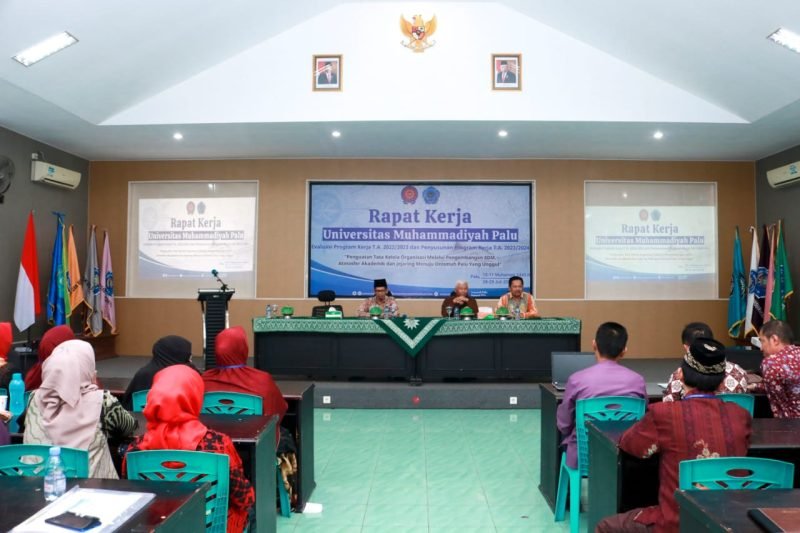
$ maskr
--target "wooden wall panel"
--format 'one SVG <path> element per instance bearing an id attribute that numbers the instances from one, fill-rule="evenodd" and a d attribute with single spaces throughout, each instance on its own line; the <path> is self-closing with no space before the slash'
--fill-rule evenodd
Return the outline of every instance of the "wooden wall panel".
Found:
<path id="1" fill-rule="evenodd" d="M 231 322 L 244 325 L 249 331 L 252 316 L 263 313 L 265 303 L 293 304 L 299 314 L 307 313 L 315 302 L 304 298 L 306 247 L 306 180 L 534 180 L 536 184 L 536 283 L 538 304 L 544 315 L 575 316 L 585 321 L 581 349 L 589 350 L 596 325 L 605 320 L 618 320 L 629 328 L 631 339 L 629 357 L 676 357 L 681 326 L 691 320 L 707 320 L 720 338 L 725 333 L 726 303 L 730 280 L 733 227 L 748 228 L 755 220 L 754 163 L 552 160 L 241 160 L 93 162 L 90 169 L 89 222 L 110 230 L 115 271 L 119 328 L 117 352 L 124 355 L 149 354 L 153 340 L 170 332 L 191 338 L 198 353 L 201 341 L 199 304 L 192 300 L 125 299 L 125 263 L 127 228 L 127 190 L 129 181 L 259 179 L 258 289 L 255 301 L 233 300 Z M 710 301 L 583 301 L 583 180 L 717 181 L 718 185 L 719 299 Z M 401 302 L 404 313 L 419 316 L 436 314 L 440 303 L 430 300 L 410 300 Z M 352 314 L 358 302 L 342 299 L 347 314 Z"/>

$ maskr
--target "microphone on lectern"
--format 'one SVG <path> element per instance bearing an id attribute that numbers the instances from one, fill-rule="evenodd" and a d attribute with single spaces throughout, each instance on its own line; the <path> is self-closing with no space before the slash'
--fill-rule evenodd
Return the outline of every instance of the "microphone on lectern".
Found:
<path id="1" fill-rule="evenodd" d="M 217 275 L 218 277 L 218 271 L 216 269 L 212 269 L 211 272 L 212 275 L 216 277 Z"/>
<path id="2" fill-rule="evenodd" d="M 217 269 L 213 269 L 212 268 L 211 273 L 220 284 L 221 285 L 220 290 L 225 292 L 228 288 L 227 284 L 224 283 L 219 277 Z"/>

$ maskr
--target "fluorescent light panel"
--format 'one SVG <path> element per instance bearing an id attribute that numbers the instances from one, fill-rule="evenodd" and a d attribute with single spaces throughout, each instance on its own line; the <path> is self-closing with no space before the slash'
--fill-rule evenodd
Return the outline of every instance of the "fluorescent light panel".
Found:
<path id="1" fill-rule="evenodd" d="M 73 36 L 66 31 L 50 37 L 18 53 L 12 58 L 27 67 L 31 66 L 41 60 L 78 42 L 78 40 Z"/>
<path id="2" fill-rule="evenodd" d="M 784 28 L 780 28 L 767 37 L 769 39 L 776 43 L 781 45 L 797 53 L 800 53 L 800 35 Z"/>

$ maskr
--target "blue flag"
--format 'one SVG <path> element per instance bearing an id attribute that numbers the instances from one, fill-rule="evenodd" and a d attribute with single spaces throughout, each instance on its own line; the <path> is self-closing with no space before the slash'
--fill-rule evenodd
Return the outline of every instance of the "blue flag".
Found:
<path id="1" fill-rule="evenodd" d="M 66 318 L 70 309 L 67 298 L 68 291 L 66 281 L 64 228 L 63 215 L 59 213 L 54 213 L 57 217 L 57 230 L 52 255 L 52 263 L 48 295 L 47 318 L 49 323 L 56 325 L 61 325 L 66 324 Z"/>
<path id="2" fill-rule="evenodd" d="M 728 309 L 728 332 L 730 337 L 735 338 L 741 338 L 743 331 L 746 313 L 747 295 L 747 279 L 745 275 L 741 244 L 738 227 L 736 228 L 733 255 L 733 266 L 731 278 L 731 284 Z"/>

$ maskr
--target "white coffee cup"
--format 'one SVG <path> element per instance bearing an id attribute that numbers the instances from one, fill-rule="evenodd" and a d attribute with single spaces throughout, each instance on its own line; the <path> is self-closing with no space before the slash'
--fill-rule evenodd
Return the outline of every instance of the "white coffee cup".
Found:
<path id="1" fill-rule="evenodd" d="M 6 395 L 0 395 L 0 411 L 6 411 L 8 406 L 8 396 Z"/>

